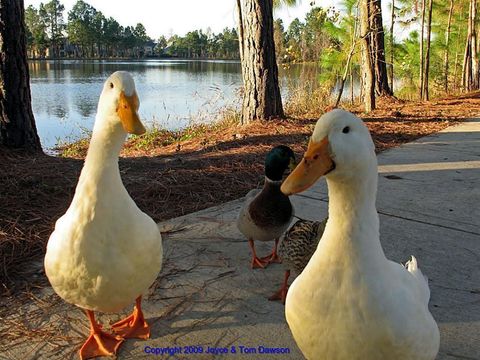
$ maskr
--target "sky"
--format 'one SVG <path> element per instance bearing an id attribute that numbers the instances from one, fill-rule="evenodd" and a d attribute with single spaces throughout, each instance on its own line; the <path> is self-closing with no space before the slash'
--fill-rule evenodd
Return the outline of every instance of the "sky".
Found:
<path id="1" fill-rule="evenodd" d="M 214 33 L 220 32 L 226 27 L 236 27 L 236 0 L 160 0 L 155 1 L 149 0 L 85 0 L 92 6 L 103 13 L 107 17 L 114 17 L 122 26 L 135 25 L 140 22 L 146 27 L 147 34 L 154 39 L 158 39 L 162 35 L 168 37 L 173 34 L 184 35 L 189 31 L 201 29 L 205 30 L 210 27 Z M 311 8 L 310 4 L 311 0 L 301 0 L 295 8 L 286 8 L 275 11 L 274 17 L 282 19 L 286 28 L 297 16 L 301 21 Z M 65 21 L 68 13 L 77 0 L 60 0 L 65 7 Z M 41 2 L 45 3 L 49 0 L 25 0 L 25 8 L 33 4 L 37 9 Z M 327 7 L 333 4 L 334 0 L 317 1 L 321 7 Z"/>

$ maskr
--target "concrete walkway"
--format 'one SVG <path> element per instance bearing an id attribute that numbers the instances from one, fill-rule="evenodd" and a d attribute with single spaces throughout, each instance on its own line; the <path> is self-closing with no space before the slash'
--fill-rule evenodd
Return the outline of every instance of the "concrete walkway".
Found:
<path id="1" fill-rule="evenodd" d="M 377 206 L 380 216 L 382 245 L 388 258 L 404 263 L 412 253 L 416 256 L 423 271 L 429 277 L 432 293 L 430 308 L 441 329 L 441 347 L 438 359 L 480 359 L 480 121 L 469 121 L 379 155 L 379 186 Z M 152 327 L 152 338 L 146 341 L 129 340 L 119 351 L 119 359 L 139 359 L 156 357 L 148 353 L 153 347 L 165 351 L 183 350 L 173 358 L 210 359 L 212 355 L 199 354 L 185 355 L 186 350 L 206 352 L 207 348 L 236 349 L 235 357 L 241 359 L 273 358 L 303 359 L 284 319 L 284 306 L 277 302 L 270 302 L 266 298 L 279 288 L 283 275 L 283 266 L 276 264 L 265 270 L 250 270 L 248 245 L 236 229 L 235 220 L 242 203 L 240 199 L 232 202 L 159 224 L 164 235 L 165 263 L 163 271 L 144 302 L 144 311 Z M 0 359 L 46 359 L 75 358 L 77 349 L 87 332 L 87 321 L 79 309 L 61 302 L 48 287 L 37 298 L 19 307 L 16 316 L 5 320 L 4 325 L 21 324 L 38 331 L 34 336 L 19 338 L 0 348 Z M 315 187 L 293 199 L 297 215 L 309 219 L 321 219 L 327 215 L 327 195 L 325 181 L 321 181 Z M 283 349 L 287 354 L 259 354 L 259 347 Z M 121 315 L 100 315 L 100 319 L 105 325 L 118 319 Z M 271 244 L 259 244 L 258 251 L 262 256 L 270 251 Z"/>

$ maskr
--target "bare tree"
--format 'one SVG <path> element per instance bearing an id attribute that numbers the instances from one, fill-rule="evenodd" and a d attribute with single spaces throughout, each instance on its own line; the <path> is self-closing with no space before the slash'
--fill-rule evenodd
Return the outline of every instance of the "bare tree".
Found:
<path id="1" fill-rule="evenodd" d="M 275 54 L 275 48 L 273 30 L 273 5 L 272 0 L 237 0 L 240 50 L 244 88 L 242 111 L 242 120 L 243 124 L 255 119 L 266 119 L 284 117 L 282 102 L 278 81 L 278 71 Z"/>
<path id="2" fill-rule="evenodd" d="M 31 105 L 31 97 L 29 81 L 29 75 L 26 52 L 26 44 L 24 14 L 24 0 L 0 0 L 0 144 L 7 147 L 16 148 L 22 148 L 32 151 L 41 151 L 40 141 L 38 137 Z"/>

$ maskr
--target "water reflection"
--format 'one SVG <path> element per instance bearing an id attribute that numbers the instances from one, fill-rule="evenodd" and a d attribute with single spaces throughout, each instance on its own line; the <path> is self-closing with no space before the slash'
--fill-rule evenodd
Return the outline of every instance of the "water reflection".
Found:
<path id="1" fill-rule="evenodd" d="M 141 101 L 140 116 L 148 125 L 154 122 L 169 129 L 178 129 L 187 125 L 191 121 L 214 121 L 219 110 L 226 106 L 241 106 L 238 91 L 241 85 L 241 69 L 239 61 L 196 61 L 176 60 L 124 61 L 81 61 L 77 60 L 53 61 L 33 61 L 29 62 L 32 96 L 32 103 L 39 133 L 43 146 L 48 148 L 53 147 L 58 141 L 70 141 L 82 136 L 93 127 L 98 99 L 105 79 L 113 72 L 123 70 L 131 72 L 135 79 L 139 96 Z M 312 64 L 292 66 L 287 70 L 279 69 L 283 96 L 288 96 L 288 89 L 295 89 L 301 84 L 311 84 L 317 86 L 321 76 L 318 66 Z"/>
<path id="2" fill-rule="evenodd" d="M 123 70 L 131 72 L 136 80 L 137 88 L 141 101 L 140 116 L 148 123 L 154 122 L 171 129 L 178 129 L 185 126 L 193 119 L 205 120 L 215 117 L 215 112 L 226 105 L 238 106 L 239 102 L 235 92 L 241 84 L 240 63 L 233 61 L 200 61 L 160 60 L 136 62 L 118 61 L 85 61 L 67 60 L 58 62 L 50 61 L 33 61 L 29 62 L 32 94 L 32 104 L 40 137 L 44 147 L 52 147 L 59 141 L 69 141 L 83 135 L 86 129 L 92 129 L 98 100 L 104 80 L 114 71 Z"/>

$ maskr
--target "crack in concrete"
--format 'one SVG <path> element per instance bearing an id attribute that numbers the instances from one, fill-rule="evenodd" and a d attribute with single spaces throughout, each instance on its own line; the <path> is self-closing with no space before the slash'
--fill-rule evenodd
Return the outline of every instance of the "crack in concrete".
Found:
<path id="1" fill-rule="evenodd" d="M 433 226 L 447 229 L 465 233 L 480 236 L 480 233 L 466 230 L 450 226 L 449 226 L 433 223 L 426 221 L 415 219 L 410 218 L 398 215 L 388 213 L 377 209 L 378 213 L 383 215 L 401 219 L 414 222 Z"/>
<path id="2" fill-rule="evenodd" d="M 382 210 L 377 209 L 377 212 L 382 215 L 388 216 L 405 220 L 414 222 L 433 226 L 447 229 L 465 233 L 480 236 L 480 233 L 478 232 L 471 231 L 458 228 L 451 226 L 443 225 L 426 221 L 422 220 L 415 219 L 389 213 Z M 304 196 L 304 197 L 321 201 L 328 203 L 328 199 L 321 199 Z M 421 215 L 426 216 L 431 216 L 422 213 L 418 213 Z M 470 225 L 474 225 L 472 224 L 467 224 Z M 299 195 L 297 196 L 301 196 L 303 195 Z"/>

